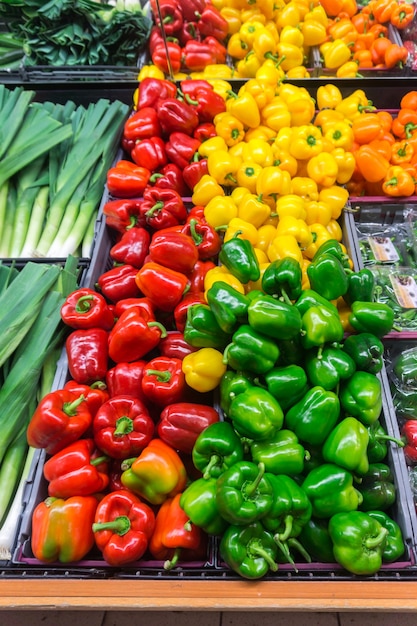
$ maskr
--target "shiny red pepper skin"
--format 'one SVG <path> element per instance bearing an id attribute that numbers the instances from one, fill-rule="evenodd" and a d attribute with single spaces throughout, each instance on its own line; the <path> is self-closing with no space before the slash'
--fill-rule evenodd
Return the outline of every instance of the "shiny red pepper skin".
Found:
<path id="1" fill-rule="evenodd" d="M 148 183 L 152 171 L 147 168 L 139 166 L 130 161 L 124 160 L 119 160 L 116 165 L 108 170 L 107 175 L 107 186 L 111 195 L 120 198 L 132 198 L 141 196 Z"/>
<path id="2" fill-rule="evenodd" d="M 227 55 L 227 49 L 224 44 L 213 36 L 207 36 L 201 42 L 205 44 L 211 48 L 214 55 L 216 64 L 222 64 L 226 63 Z"/>
<path id="3" fill-rule="evenodd" d="M 87 288 L 78 288 L 67 296 L 61 308 L 61 320 L 68 326 L 74 329 L 87 329 L 97 327 L 103 328 L 110 331 L 114 323 L 114 317 L 104 297 L 94 290 Z"/>
<path id="4" fill-rule="evenodd" d="M 183 332 L 186 324 L 188 308 L 195 304 L 207 304 L 203 291 L 199 292 L 190 290 L 182 299 L 177 305 L 174 310 L 174 318 L 175 326 L 178 331 Z"/>
<path id="5" fill-rule="evenodd" d="M 166 50 L 164 43 L 158 43 L 154 48 L 151 55 L 152 62 L 155 66 L 166 74 L 170 74 L 170 69 L 167 58 L 167 49 L 170 62 L 172 73 L 175 74 L 181 69 L 182 59 L 182 50 L 180 45 L 172 41 L 168 41 Z"/>
<path id="6" fill-rule="evenodd" d="M 103 403 L 109 399 L 109 393 L 106 384 L 101 380 L 89 385 L 80 384 L 73 380 L 69 380 L 65 384 L 63 388 L 77 395 L 83 395 L 88 406 L 92 416 L 94 417 L 98 409 Z"/>
<path id="7" fill-rule="evenodd" d="M 216 135 L 215 125 L 211 122 L 204 122 L 199 124 L 192 135 L 202 143 L 210 138 L 215 137 Z"/>
<path id="8" fill-rule="evenodd" d="M 100 275 L 97 281 L 97 287 L 106 298 L 113 303 L 115 303 L 122 299 L 133 297 L 139 297 L 140 293 L 135 281 L 135 277 L 138 269 L 132 265 L 124 264 L 115 267 Z"/>
<path id="9" fill-rule="evenodd" d="M 48 495 L 53 497 L 64 498 L 75 496 L 84 496 L 98 493 L 106 489 L 109 483 L 107 458 L 102 455 L 96 448 L 95 441 L 91 438 L 77 440 L 55 454 L 46 461 L 43 468 L 43 474 L 48 483 Z"/>
<path id="10" fill-rule="evenodd" d="M 180 86 L 181 92 L 188 98 L 190 103 L 196 108 L 200 123 L 211 123 L 216 115 L 226 111 L 226 107 L 224 99 L 217 93 L 216 93 L 211 84 L 202 79 L 190 81 L 181 81 Z"/>
<path id="11" fill-rule="evenodd" d="M 137 398 L 126 395 L 114 396 L 101 406 L 93 420 L 94 440 L 99 449 L 112 458 L 125 459 L 138 456 L 143 449 L 149 444 L 153 437 L 155 428 L 145 404 Z"/>
<path id="12" fill-rule="evenodd" d="M 201 180 L 202 176 L 208 174 L 208 162 L 207 158 L 203 158 L 199 160 L 194 160 L 189 163 L 183 170 L 183 177 L 185 182 L 192 191 L 197 184 Z"/>
<path id="13" fill-rule="evenodd" d="M 185 339 L 183 333 L 177 330 L 172 330 L 167 332 L 166 337 L 162 338 L 158 346 L 158 350 L 161 355 L 173 358 L 183 359 L 187 355 L 198 350 L 198 348 L 191 346 Z"/>
<path id="14" fill-rule="evenodd" d="M 168 157 L 166 152 L 165 143 L 161 137 L 155 136 L 137 141 L 130 154 L 133 161 L 138 165 L 142 167 L 146 167 L 153 172 L 167 165 L 168 161 Z"/>
<path id="15" fill-rule="evenodd" d="M 158 345 L 160 338 L 165 335 L 166 330 L 159 322 L 151 320 L 144 316 L 139 308 L 133 307 L 123 312 L 115 324 L 109 335 L 109 356 L 115 363 L 130 362 L 139 360 Z"/>
<path id="16" fill-rule="evenodd" d="M 200 219 L 195 217 L 192 217 L 187 220 L 184 230 L 185 233 L 192 237 L 197 248 L 198 254 L 200 260 L 207 260 L 215 257 L 220 252 L 222 241 L 218 233 L 204 218 Z"/>
<path id="17" fill-rule="evenodd" d="M 138 104 L 138 110 L 147 107 L 155 108 L 156 104 L 160 99 L 163 100 L 167 98 L 175 98 L 177 94 L 177 88 L 174 82 L 163 79 L 159 79 L 150 77 L 146 77 L 139 83 Z M 158 27 L 153 27 L 151 35 L 152 38 L 152 33 L 156 32 L 161 39 L 160 31 Z"/>
<path id="18" fill-rule="evenodd" d="M 406 459 L 409 464 L 413 465 L 417 463 L 417 420 L 411 419 L 405 421 L 402 431 L 403 436 L 405 437 L 406 443 L 405 447 L 403 448 Z"/>
<path id="19" fill-rule="evenodd" d="M 103 329 L 99 328 L 93 328 L 85 330 L 75 330 L 67 337 L 65 345 L 68 361 L 68 367 L 71 378 L 77 382 L 83 384 L 90 385 L 98 381 L 104 381 L 108 366 L 108 341 L 109 333 Z"/>
<path id="20" fill-rule="evenodd" d="M 135 307 L 139 307 L 142 316 L 148 321 L 155 320 L 155 314 L 153 305 L 149 298 L 143 297 L 139 297 L 137 298 L 129 298 L 123 299 L 117 302 L 114 310 L 116 318 L 119 318 L 124 311 L 130 308 Z"/>
<path id="21" fill-rule="evenodd" d="M 212 47 L 199 41 L 188 40 L 183 49 L 183 62 L 187 69 L 198 72 L 203 71 L 206 66 L 215 64 L 215 56 Z"/>
<path id="22" fill-rule="evenodd" d="M 111 247 L 109 254 L 111 259 L 117 263 L 126 264 L 138 268 L 142 266 L 148 253 L 151 237 L 149 231 L 142 227 L 133 227 L 123 233 L 119 241 Z"/>
<path id="23" fill-rule="evenodd" d="M 142 389 L 147 400 L 159 407 L 164 407 L 175 402 L 179 402 L 183 398 L 186 387 L 185 376 L 182 370 L 182 362 L 180 359 L 163 356 L 157 356 L 149 361 L 144 368 L 142 383 Z"/>
<path id="24" fill-rule="evenodd" d="M 149 248 L 150 260 L 182 273 L 187 274 L 191 273 L 199 257 L 198 249 L 192 237 L 182 232 L 174 232 L 167 229 L 162 229 L 153 234 Z"/>
<path id="25" fill-rule="evenodd" d="M 177 402 L 165 407 L 160 415 L 160 419 L 157 425 L 157 433 L 162 440 L 173 448 L 185 453 L 191 454 L 194 444 L 200 433 L 210 425 L 219 421 L 219 415 L 215 408 L 208 405 L 185 402 Z"/>
<path id="26" fill-rule="evenodd" d="M 158 171 L 152 174 L 149 181 L 149 187 L 172 189 L 176 191 L 181 197 L 190 196 L 190 188 L 185 182 L 182 170 L 174 163 L 169 163 Z"/>
<path id="27" fill-rule="evenodd" d="M 168 227 L 177 225 L 185 222 L 187 218 L 187 210 L 181 197 L 174 189 L 149 188 L 145 190 L 141 207 L 141 212 L 142 218 L 146 220 L 146 224 L 153 230 L 160 230 Z"/>
<path id="28" fill-rule="evenodd" d="M 199 140 L 183 132 L 172 132 L 168 140 L 165 145 L 166 156 L 182 170 L 191 162 L 195 154 L 198 150 L 201 144 Z"/>
<path id="29" fill-rule="evenodd" d="M 145 403 L 145 396 L 142 389 L 143 370 L 147 363 L 144 359 L 131 362 L 121 362 L 109 369 L 106 375 L 106 382 L 109 392 L 109 397 L 121 395 L 128 395 L 137 398 Z"/>
<path id="30" fill-rule="evenodd" d="M 196 264 L 192 273 L 190 276 L 190 292 L 204 292 L 204 285 L 205 277 L 208 271 L 216 267 L 215 263 L 209 260 L 199 260 Z"/>
<path id="31" fill-rule="evenodd" d="M 228 23 L 215 6 L 210 4 L 206 4 L 203 10 L 198 17 L 197 26 L 201 34 L 205 37 L 211 36 L 222 42 L 225 40 L 228 34 Z"/>
<path id="32" fill-rule="evenodd" d="M 176 34 L 180 31 L 183 25 L 183 14 L 181 9 L 176 0 L 159 0 L 159 12 L 155 0 L 151 0 L 150 4 L 155 23 L 159 27 L 161 27 L 160 16 L 162 19 L 162 24 L 165 31 L 168 36 L 172 36 Z"/>
<path id="33" fill-rule="evenodd" d="M 152 301 L 156 309 L 165 312 L 169 312 L 173 311 L 184 295 L 189 288 L 189 281 L 186 275 L 151 261 L 146 263 L 138 272 L 136 277 L 136 281 L 140 291 Z"/>
<path id="34" fill-rule="evenodd" d="M 186 103 L 175 98 L 168 98 L 157 103 L 157 110 L 163 134 L 168 137 L 175 132 L 181 132 L 191 136 L 198 125 L 200 121 L 197 113 L 194 107 Z"/>
<path id="35" fill-rule="evenodd" d="M 182 10 L 184 20 L 189 21 L 195 21 L 197 13 L 201 13 L 203 11 L 206 4 L 206 0 L 177 0 Z"/>
<path id="36" fill-rule="evenodd" d="M 148 106 L 141 108 L 132 114 L 125 123 L 123 131 L 123 137 L 128 140 L 133 140 L 133 142 L 147 138 L 161 135 L 161 129 L 157 113 L 153 107 Z"/>
<path id="37" fill-rule="evenodd" d="M 145 220 L 141 217 L 140 208 L 143 199 L 123 199 L 121 200 L 110 200 L 105 203 L 103 207 L 103 213 L 105 217 L 106 225 L 115 230 L 121 233 L 134 227 L 139 227 L 145 225 Z"/>
<path id="38" fill-rule="evenodd" d="M 200 36 L 198 32 L 197 25 L 197 21 L 184 21 L 181 30 L 177 36 L 179 40 L 181 46 L 185 45 L 187 41 L 192 40 L 198 40 Z"/>
<path id="39" fill-rule="evenodd" d="M 49 454 L 53 455 L 84 435 L 91 426 L 93 418 L 87 403 L 82 395 L 78 395 L 67 389 L 58 389 L 45 395 L 38 404 L 27 428 L 27 441 L 31 447 L 43 449 Z"/>

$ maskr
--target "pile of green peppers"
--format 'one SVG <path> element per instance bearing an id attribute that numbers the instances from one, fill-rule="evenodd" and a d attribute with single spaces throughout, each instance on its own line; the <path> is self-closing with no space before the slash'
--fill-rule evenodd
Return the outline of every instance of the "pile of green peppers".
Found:
<path id="1" fill-rule="evenodd" d="M 198 436 L 192 452 L 193 463 L 202 474 L 183 491 L 181 505 L 191 521 L 210 534 L 219 537 L 220 557 L 226 565 L 245 579 L 257 579 L 278 570 L 280 563 L 291 563 L 295 570 L 297 561 L 338 563 L 354 575 L 372 575 L 383 565 L 399 559 L 406 552 L 401 529 L 390 514 L 396 497 L 394 479 L 387 461 L 388 445 L 403 445 L 403 441 L 390 439 L 380 420 L 382 412 L 382 386 L 378 374 L 382 368 L 384 347 L 380 339 L 393 327 L 392 311 L 386 306 L 372 302 L 373 285 L 370 271 L 353 272 L 349 268 L 339 243 L 331 240 L 319 248 L 308 269 L 311 288 L 303 290 L 301 269 L 298 262 L 289 257 L 272 262 L 262 276 L 262 289 L 242 294 L 225 282 L 217 281 L 207 292 L 208 305 L 194 304 L 205 318 L 197 330 L 194 324 L 196 310 L 189 312 L 185 332 L 189 342 L 222 350 L 227 369 L 219 388 L 219 404 L 225 420 L 209 426 Z M 350 322 L 356 332 L 346 338 L 337 309 L 331 301 L 344 296 L 352 310 Z M 256 275 L 256 260 L 239 255 L 241 280 L 242 265 L 251 269 L 246 278 Z M 233 263 L 229 261 L 228 268 L 233 273 Z"/>

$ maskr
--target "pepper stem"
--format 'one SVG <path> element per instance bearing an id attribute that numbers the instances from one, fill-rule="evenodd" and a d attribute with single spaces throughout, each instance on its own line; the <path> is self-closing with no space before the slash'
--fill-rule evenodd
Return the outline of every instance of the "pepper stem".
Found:
<path id="1" fill-rule="evenodd" d="M 270 570 L 276 572 L 278 569 L 278 565 L 271 556 L 265 549 L 262 545 L 258 539 L 256 539 L 249 542 L 247 546 L 247 552 L 251 555 L 255 557 L 261 557 L 268 563 Z"/>
<path id="2" fill-rule="evenodd" d="M 78 313 L 85 313 L 90 311 L 93 298 L 93 296 L 91 295 L 84 295 L 79 298 L 77 302 L 75 307 L 75 311 Z"/>
<path id="3" fill-rule="evenodd" d="M 364 544 L 364 546 L 368 549 L 370 549 L 378 547 L 385 539 L 388 533 L 388 531 L 386 528 L 382 527 L 380 532 L 379 532 L 377 536 L 373 537 L 369 537 L 365 539 Z"/>
<path id="4" fill-rule="evenodd" d="M 378 442 L 381 441 L 390 441 L 395 443 L 400 447 L 404 447 L 407 443 L 402 440 L 388 435 L 378 435 L 375 437 Z"/>
<path id="5" fill-rule="evenodd" d="M 214 454 L 210 457 L 210 461 L 204 469 L 203 476 L 203 478 L 208 479 L 211 477 L 211 472 L 212 468 L 220 464 L 221 460 L 220 456 L 216 454 Z"/>
<path id="6" fill-rule="evenodd" d="M 292 302 L 287 293 L 285 289 L 281 288 L 281 299 L 286 303 L 290 305 L 292 305 Z"/>
<path id="7" fill-rule="evenodd" d="M 172 373 L 166 370 L 164 371 L 153 369 L 148 369 L 144 371 L 147 376 L 155 376 L 158 380 L 158 382 L 162 382 L 165 383 L 170 381 L 172 377 Z"/>
<path id="8" fill-rule="evenodd" d="M 147 325 L 149 327 L 156 327 L 160 328 L 161 332 L 161 338 L 165 338 L 167 335 L 167 331 L 165 327 L 159 322 L 155 321 L 151 322 L 148 322 Z"/>
<path id="9" fill-rule="evenodd" d="M 159 201 L 155 203 L 145 214 L 146 217 L 151 217 L 156 213 L 158 212 L 164 207 L 164 203 L 161 201 Z"/>
<path id="10" fill-rule="evenodd" d="M 64 413 L 68 415 L 69 416 L 75 416 L 77 411 L 76 411 L 79 405 L 84 401 L 85 401 L 85 397 L 82 393 L 77 399 L 72 402 L 64 402 L 62 408 Z"/>
<path id="11" fill-rule="evenodd" d="M 95 467 L 99 465 L 108 461 L 109 461 L 109 457 L 105 455 L 104 455 L 91 459 L 90 460 L 90 465 L 94 466 Z"/>
<path id="12" fill-rule="evenodd" d="M 179 560 L 181 552 L 181 548 L 176 548 L 172 557 L 172 558 L 165 561 L 163 566 L 165 570 L 170 570 L 174 568 Z"/>
<path id="13" fill-rule="evenodd" d="M 253 496 L 254 495 L 265 472 L 265 467 L 264 463 L 259 463 L 258 466 L 258 474 L 254 481 L 245 485 L 243 489 L 244 489 L 245 495 L 249 498 Z"/>
<path id="14" fill-rule="evenodd" d="M 191 219 L 189 223 L 190 231 L 191 236 L 196 246 L 200 245 L 203 241 L 203 236 L 198 233 L 197 233 L 196 229 L 197 219 L 193 218 L 194 219 Z"/>
<path id="15" fill-rule="evenodd" d="M 274 540 L 280 550 L 284 556 L 288 563 L 290 563 L 293 567 L 295 572 L 299 572 L 296 566 L 293 558 L 290 553 L 287 543 L 281 542 L 278 536 L 279 535 L 274 535 Z"/>
<path id="16" fill-rule="evenodd" d="M 283 532 L 279 533 L 276 534 L 276 536 L 279 540 L 283 542 L 287 540 L 290 536 L 293 526 L 293 516 L 289 514 L 285 516 L 284 521 L 284 528 Z"/>
<path id="17" fill-rule="evenodd" d="M 131 524 L 130 519 L 126 516 L 119 516 L 109 522 L 93 523 L 92 527 L 93 533 L 103 530 L 112 530 L 116 534 L 122 536 L 126 534 L 131 528 Z"/>
<path id="18" fill-rule="evenodd" d="M 132 419 L 127 416 L 122 416 L 116 420 L 116 427 L 113 432 L 113 436 L 122 436 L 131 433 L 133 430 L 133 423 Z"/>

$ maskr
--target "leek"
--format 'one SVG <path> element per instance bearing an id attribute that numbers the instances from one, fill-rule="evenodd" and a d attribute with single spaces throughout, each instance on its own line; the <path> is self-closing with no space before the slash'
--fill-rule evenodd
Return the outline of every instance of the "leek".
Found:
<path id="1" fill-rule="evenodd" d="M 33 257 L 36 246 L 40 238 L 49 204 L 49 186 L 44 186 L 39 189 L 31 210 L 30 221 L 26 233 L 26 237 L 20 252 L 20 257 L 29 258 Z"/>
<path id="2" fill-rule="evenodd" d="M 0 483 L 3 487 L 0 491 L 0 528 L 8 511 L 10 503 L 12 500 L 23 469 L 28 450 L 28 445 L 26 436 L 27 424 L 23 424 L 14 440 L 12 441 L 7 450 L 0 468 Z M 30 416 L 27 414 L 27 422 Z M 29 405 L 26 410 L 29 411 Z"/>

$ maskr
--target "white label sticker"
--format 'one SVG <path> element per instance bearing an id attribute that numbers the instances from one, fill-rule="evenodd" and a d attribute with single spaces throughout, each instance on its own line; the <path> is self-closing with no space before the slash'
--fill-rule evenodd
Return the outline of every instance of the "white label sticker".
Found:
<path id="1" fill-rule="evenodd" d="M 399 261 L 400 257 L 390 237 L 376 236 L 378 237 L 368 237 L 368 242 L 374 255 L 375 259 L 379 262 L 393 263 Z"/>
<path id="2" fill-rule="evenodd" d="M 409 309 L 417 308 L 417 285 L 414 277 L 399 273 L 390 275 L 390 280 L 398 302 L 401 307 Z"/>

